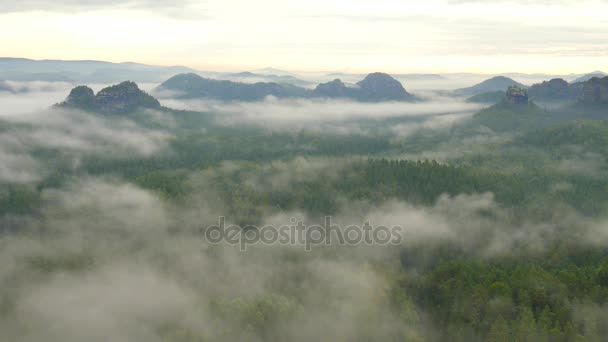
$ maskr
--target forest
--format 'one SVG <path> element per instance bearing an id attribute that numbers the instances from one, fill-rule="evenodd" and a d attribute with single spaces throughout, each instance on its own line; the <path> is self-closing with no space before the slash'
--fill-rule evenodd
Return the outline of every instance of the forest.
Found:
<path id="1" fill-rule="evenodd" d="M 605 106 L 573 103 L 552 111 L 535 104 L 513 104 L 504 100 L 490 107 L 465 107 L 469 114 L 443 125 L 444 114 L 401 115 L 392 113 L 427 110 L 419 104 L 406 104 L 396 109 L 367 104 L 372 112 L 389 111 L 386 115 L 359 115 L 309 121 L 290 118 L 291 100 L 271 100 L 280 114 L 254 120 L 235 109 L 178 110 L 156 105 L 126 113 L 102 113 L 59 107 L 0 121 L 0 240 L 0 330 L 5 341 L 157 340 L 161 341 L 603 341 L 608 334 L 608 237 L 605 232 L 608 212 L 608 125 Z M 396 246 L 319 246 L 308 252 L 299 246 L 256 246 L 246 251 L 204 242 L 201 231 L 221 216 L 239 226 L 281 224 L 293 217 L 314 224 L 329 216 L 342 225 L 367 223 L 404 226 L 403 244 Z M 313 110 L 333 110 L 331 102 L 312 102 Z M 95 100 L 93 92 L 84 91 L 90 107 Z M 337 107 L 360 106 L 347 102 L 338 102 Z"/>

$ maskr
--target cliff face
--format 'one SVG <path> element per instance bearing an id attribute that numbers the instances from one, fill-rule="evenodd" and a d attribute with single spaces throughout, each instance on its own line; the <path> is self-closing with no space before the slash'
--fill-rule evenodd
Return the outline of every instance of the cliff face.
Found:
<path id="1" fill-rule="evenodd" d="M 602 103 L 608 103 L 608 76 L 603 78 L 594 78 L 586 82 L 583 87 L 583 92 L 582 96 L 581 101 L 585 103 L 595 103 L 593 104 Z"/>
<path id="2" fill-rule="evenodd" d="M 528 94 L 526 90 L 516 86 L 513 86 L 509 87 L 506 93 L 506 102 L 513 105 L 527 105 L 529 100 Z"/>
<path id="3" fill-rule="evenodd" d="M 96 96 L 91 88 L 84 86 L 79 86 L 73 89 L 64 102 L 58 105 L 60 107 L 72 108 L 109 114 L 122 114 L 132 112 L 140 108 L 161 108 L 160 104 L 155 98 L 140 90 L 136 84 L 132 82 L 127 81 L 116 85 L 102 89 Z"/>

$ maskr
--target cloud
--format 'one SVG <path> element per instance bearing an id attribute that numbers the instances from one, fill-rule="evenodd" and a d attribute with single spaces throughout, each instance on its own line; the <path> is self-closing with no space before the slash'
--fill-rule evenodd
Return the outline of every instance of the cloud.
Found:
<path id="1" fill-rule="evenodd" d="M 167 227 L 167 214 L 162 202 L 156 197 L 149 193 L 130 184 L 113 180 L 91 179 L 83 179 L 69 185 L 64 190 L 48 190 L 43 193 L 43 199 L 49 203 L 45 210 L 53 218 L 53 225 L 69 231 L 81 229 L 85 226 L 98 231 L 100 235 L 109 234 L 113 231 L 120 230 L 130 231 L 137 234 L 154 236 L 160 230 Z M 82 217 L 86 220 L 78 220 Z M 81 215 L 88 212 L 86 216 Z"/>
<path id="2" fill-rule="evenodd" d="M 117 156 L 134 153 L 143 156 L 148 156 L 167 147 L 170 134 L 161 130 L 154 130 L 145 128 L 128 119 L 96 116 L 78 111 L 48 109 L 4 119 L 17 127 L 0 133 L 0 141 L 13 148 L 25 152 L 33 148 L 42 147 L 52 149 L 60 149 L 65 152 L 71 152 L 73 156 L 78 156 L 84 153 L 102 153 L 112 150 Z M 149 116 L 158 120 L 164 120 L 161 114 L 151 111 Z"/>
<path id="3" fill-rule="evenodd" d="M 123 264 L 110 266 L 88 275 L 60 275 L 50 278 L 46 284 L 29 285 L 16 309 L 17 320 L 35 322 L 36 329 L 28 331 L 24 335 L 22 340 L 71 341 L 105 341 L 109 339 L 117 341 L 161 341 L 157 330 L 159 326 L 181 320 L 187 322 L 191 313 L 196 311 L 196 300 L 193 292 L 154 270 L 150 270 L 144 265 L 130 265 Z"/>
<path id="4" fill-rule="evenodd" d="M 26 154 L 18 153 L 13 153 L 5 151 L 0 146 L 0 183 L 8 182 L 9 183 L 28 183 L 39 180 L 41 177 L 42 164 L 37 161 Z"/>
<path id="5" fill-rule="evenodd" d="M 0 12 L 44 11 L 71 12 L 76 12 L 103 9 L 117 9 L 115 8 L 130 9 L 163 10 L 179 8 L 183 8 L 196 2 L 192 0 L 182 0 L 172 1 L 169 5 L 167 1 L 159 0 L 109 0 L 105 1 L 89 0 L 59 0 L 55 1 L 37 0 L 22 0 L 14 2 L 4 2 L 0 4 Z"/>

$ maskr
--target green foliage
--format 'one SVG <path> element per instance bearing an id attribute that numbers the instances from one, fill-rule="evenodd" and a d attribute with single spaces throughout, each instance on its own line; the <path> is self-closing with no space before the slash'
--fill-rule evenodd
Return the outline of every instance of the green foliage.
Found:
<path id="1" fill-rule="evenodd" d="M 482 110 L 473 116 L 473 124 L 485 126 L 497 132 L 503 132 L 522 131 L 532 129 L 541 126 L 549 114 L 533 103 L 524 106 L 516 105 L 503 101 L 491 107 Z"/>
<path id="2" fill-rule="evenodd" d="M 531 132 L 522 137 L 521 143 L 528 144 L 535 146 L 540 146 L 556 152 L 560 152 L 564 156 L 564 147 L 574 146 L 587 152 L 596 152 L 608 157 L 608 121 L 577 120 L 564 123 L 544 129 Z"/>

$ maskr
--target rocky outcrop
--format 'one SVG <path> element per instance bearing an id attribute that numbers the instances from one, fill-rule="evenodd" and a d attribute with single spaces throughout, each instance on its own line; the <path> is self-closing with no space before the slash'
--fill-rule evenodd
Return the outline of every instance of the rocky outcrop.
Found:
<path id="1" fill-rule="evenodd" d="M 545 81 L 539 84 L 535 84 L 528 89 L 528 94 L 532 100 L 541 101 L 549 101 L 556 102 L 554 101 L 562 102 L 576 100 L 582 96 L 582 86 L 579 84 L 570 84 L 566 81 L 558 78 L 559 79 L 553 79 L 549 81 Z"/>
<path id="2" fill-rule="evenodd" d="M 79 86 L 74 88 L 73 88 L 63 104 L 69 107 L 73 107 L 83 109 L 92 109 L 95 104 L 95 95 L 92 89 L 86 86 Z"/>
<path id="3" fill-rule="evenodd" d="M 584 83 L 582 97 L 580 101 L 584 103 L 597 104 L 608 104 L 608 76 L 603 78 L 594 78 Z"/>
<path id="4" fill-rule="evenodd" d="M 520 87 L 516 86 L 511 86 L 507 90 L 505 99 L 508 104 L 515 105 L 527 105 L 529 100 L 528 94 L 526 90 Z"/>
<path id="5" fill-rule="evenodd" d="M 160 104 L 156 99 L 142 91 L 138 87 L 134 82 L 128 81 L 103 89 L 95 96 L 95 108 L 99 111 L 105 113 L 126 113 L 131 112 L 141 107 L 146 108 L 160 108 Z"/>
<path id="6" fill-rule="evenodd" d="M 93 111 L 108 114 L 123 114 L 133 112 L 140 108 L 148 108 L 157 109 L 161 107 L 158 100 L 139 89 L 135 82 L 126 81 L 116 85 L 102 89 L 96 96 L 91 88 L 84 86 L 78 86 L 72 90 L 66 100 L 58 105 L 59 107 L 70 108 L 75 108 L 88 111 Z"/>

